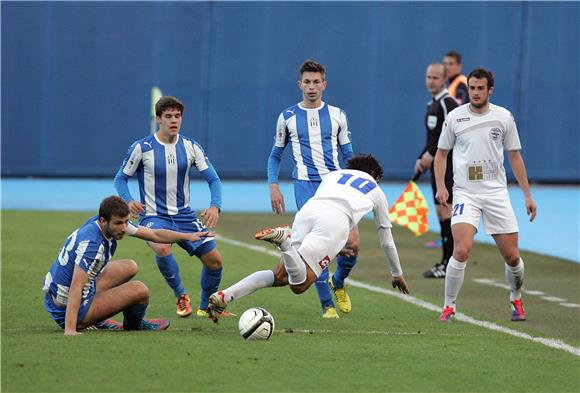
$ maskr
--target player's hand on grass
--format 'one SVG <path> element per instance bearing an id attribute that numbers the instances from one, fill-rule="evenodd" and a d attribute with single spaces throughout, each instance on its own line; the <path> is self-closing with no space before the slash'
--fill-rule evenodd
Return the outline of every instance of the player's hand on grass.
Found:
<path id="1" fill-rule="evenodd" d="M 399 276 L 397 277 L 392 277 L 392 284 L 393 288 L 398 288 L 401 292 L 405 294 L 409 294 L 410 292 L 407 284 L 403 276 Z"/>
<path id="2" fill-rule="evenodd" d="M 65 329 L 64 334 L 66 336 L 75 336 L 82 335 L 82 333 L 77 331 L 73 329 Z"/>
<path id="3" fill-rule="evenodd" d="M 284 214 L 285 210 L 285 204 L 283 196 L 279 188 L 278 184 L 274 183 L 269 185 L 271 203 L 272 211 L 278 214 Z"/>
<path id="4" fill-rule="evenodd" d="M 530 194 L 528 197 L 527 195 L 525 199 L 526 211 L 530 218 L 530 222 L 533 222 L 537 214 L 537 206 Z"/>
<path id="5" fill-rule="evenodd" d="M 132 200 L 127 203 L 130 210 L 131 215 L 133 218 L 137 218 L 139 214 L 140 213 L 145 211 L 145 206 L 141 203 L 134 200 Z"/>
<path id="6" fill-rule="evenodd" d="M 201 214 L 203 225 L 209 228 L 213 228 L 217 226 L 219 218 L 219 210 L 218 208 L 214 206 L 210 206 L 207 210 L 206 208 Z"/>

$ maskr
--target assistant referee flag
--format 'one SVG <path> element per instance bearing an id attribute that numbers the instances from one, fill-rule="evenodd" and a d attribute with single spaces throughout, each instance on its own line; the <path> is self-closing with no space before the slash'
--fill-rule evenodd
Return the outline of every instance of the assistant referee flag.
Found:
<path id="1" fill-rule="evenodd" d="M 414 181 L 409 181 L 408 185 L 389 210 L 388 216 L 391 221 L 409 229 L 416 237 L 428 231 L 428 216 L 429 210 L 424 195 Z"/>

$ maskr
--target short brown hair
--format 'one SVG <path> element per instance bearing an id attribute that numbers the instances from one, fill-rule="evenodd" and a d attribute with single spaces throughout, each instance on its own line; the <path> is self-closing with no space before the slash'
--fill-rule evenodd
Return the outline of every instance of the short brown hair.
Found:
<path id="1" fill-rule="evenodd" d="M 326 75 L 326 71 L 324 65 L 318 63 L 313 60 L 309 59 L 308 59 L 306 60 L 305 60 L 300 69 L 300 77 L 302 77 L 303 73 L 306 72 L 318 72 L 322 74 L 323 79 L 325 79 Z"/>
<path id="2" fill-rule="evenodd" d="M 444 57 L 453 57 L 456 61 L 458 64 L 462 64 L 462 57 L 460 53 L 456 51 L 450 51 L 446 53 Z"/>
<path id="3" fill-rule="evenodd" d="M 113 216 L 119 217 L 123 218 L 129 216 L 130 212 L 129 208 L 126 202 L 121 198 L 117 196 L 109 196 L 102 201 L 100 205 L 99 212 L 99 218 L 104 218 L 108 223 Z"/>
<path id="4" fill-rule="evenodd" d="M 478 79 L 487 79 L 487 85 L 488 89 L 494 87 L 494 77 L 492 72 L 484 68 L 477 68 L 473 70 L 472 70 L 468 76 L 467 79 L 468 86 L 469 85 L 469 81 L 471 77 Z"/>
<path id="5" fill-rule="evenodd" d="M 184 110 L 184 106 L 182 102 L 178 101 L 180 100 L 175 97 L 171 96 L 164 96 L 159 99 L 155 105 L 155 112 L 157 117 L 161 117 L 163 112 L 169 109 L 176 109 L 183 114 Z"/>

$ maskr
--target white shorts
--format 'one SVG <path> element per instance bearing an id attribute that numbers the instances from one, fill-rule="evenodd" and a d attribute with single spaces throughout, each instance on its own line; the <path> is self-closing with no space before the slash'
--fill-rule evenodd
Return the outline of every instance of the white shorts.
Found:
<path id="1" fill-rule="evenodd" d="M 317 276 L 318 278 L 322 272 L 346 244 L 350 230 L 350 220 L 347 215 L 339 210 L 331 208 L 327 205 L 309 203 L 304 206 L 296 215 L 292 228 L 291 243 Z"/>
<path id="2" fill-rule="evenodd" d="M 510 201 L 507 189 L 506 190 L 491 194 L 471 194 L 461 191 L 454 191 L 451 224 L 452 226 L 458 223 L 467 223 L 472 225 L 477 229 L 479 225 L 482 215 L 485 231 L 487 235 L 514 233 L 519 231 L 517 220 Z"/>

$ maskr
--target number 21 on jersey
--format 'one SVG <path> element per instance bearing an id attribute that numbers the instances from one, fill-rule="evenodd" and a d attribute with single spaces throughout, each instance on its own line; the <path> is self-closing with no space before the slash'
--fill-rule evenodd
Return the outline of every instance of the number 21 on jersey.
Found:
<path id="1" fill-rule="evenodd" d="M 365 178 L 360 177 L 356 177 L 352 174 L 343 174 L 337 182 L 339 184 L 349 185 L 351 187 L 359 191 L 364 194 L 368 193 L 372 190 L 377 187 L 377 184 Z"/>

